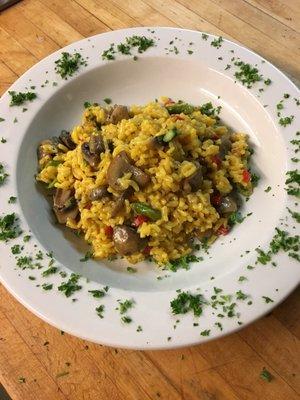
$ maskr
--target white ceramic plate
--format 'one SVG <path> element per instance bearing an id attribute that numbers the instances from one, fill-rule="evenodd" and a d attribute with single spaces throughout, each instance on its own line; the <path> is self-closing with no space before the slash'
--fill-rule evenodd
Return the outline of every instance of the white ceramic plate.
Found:
<path id="1" fill-rule="evenodd" d="M 0 123 L 0 137 L 7 138 L 7 143 L 0 143 L 1 160 L 9 176 L 4 185 L 0 187 L 1 215 L 16 212 L 25 235 L 31 232 L 32 237 L 29 242 L 23 243 L 23 235 L 6 243 L 0 242 L 1 258 L 0 278 L 5 287 L 25 306 L 48 323 L 74 335 L 102 344 L 132 348 L 164 348 L 195 344 L 232 332 L 266 313 L 285 298 L 299 284 L 300 274 L 298 262 L 281 251 L 271 259 L 278 265 L 256 263 L 258 254 L 255 248 L 267 249 L 277 226 L 295 236 L 298 226 L 286 208 L 296 211 L 297 197 L 288 195 L 285 189 L 286 171 L 296 169 L 297 164 L 291 160 L 297 145 L 289 142 L 295 139 L 300 117 L 297 102 L 299 91 L 289 79 L 271 64 L 246 48 L 226 40 L 222 41 L 219 49 L 210 44 L 216 37 L 203 35 L 199 32 L 169 28 L 135 28 L 101 34 L 68 46 L 44 59 L 23 75 L 10 89 L 19 92 L 34 85 L 39 98 L 24 105 L 28 110 L 23 113 L 23 107 L 9 107 L 10 95 L 6 92 L 0 100 L 0 116 L 6 120 Z M 204 256 L 204 261 L 192 265 L 190 270 L 180 270 L 176 273 L 160 271 L 152 264 L 139 265 L 137 274 L 129 274 L 123 260 L 113 263 L 96 261 L 80 262 L 85 250 L 81 240 L 53 224 L 47 201 L 35 183 L 37 142 L 56 134 L 62 129 L 69 129 L 80 122 L 84 101 L 99 102 L 108 97 L 118 104 L 146 103 L 162 95 L 198 104 L 210 101 L 216 106 L 222 105 L 221 119 L 234 129 L 247 132 L 255 149 L 254 168 L 262 177 L 253 195 L 242 210 L 243 215 L 253 212 L 242 224 L 235 226 L 230 234 L 219 239 Z M 65 279 L 58 273 L 45 277 L 41 276 L 50 259 L 46 255 L 41 262 L 45 267 L 41 269 L 22 269 L 16 266 L 15 256 L 11 254 L 11 246 L 20 243 L 24 245 L 23 255 L 34 256 L 40 248 L 45 253 L 53 250 L 56 265 L 60 272 L 74 272 L 81 275 L 79 283 L 83 288 L 67 299 L 57 288 Z M 118 44 L 133 35 L 143 35 L 154 38 L 156 45 L 137 57 L 119 55 L 112 61 L 102 60 L 101 53 L 113 43 Z M 170 301 L 178 296 L 178 289 L 192 293 L 202 293 L 209 303 L 203 307 L 203 314 L 198 318 L 191 313 L 172 316 Z M 88 61 L 88 66 L 82 66 L 74 76 L 65 81 L 55 73 L 55 62 L 63 51 L 80 52 Z M 235 80 L 234 74 L 239 68 L 233 64 L 238 59 L 257 67 L 264 78 L 273 81 L 267 86 L 262 79 L 250 89 Z M 228 317 L 219 303 L 216 310 L 211 305 L 215 287 L 223 290 L 216 296 L 231 295 L 232 299 L 225 306 L 234 303 L 234 317 Z M 134 299 L 135 305 L 127 314 L 133 319 L 129 324 L 121 323 L 117 299 Z M 282 117 L 294 115 L 293 122 L 285 127 L 279 125 L 276 106 L 286 92 L 291 96 L 283 101 Z M 93 298 L 87 290 L 100 289 L 107 284 L 110 288 L 106 296 L 100 299 Z M 96 315 L 95 308 L 102 303 L 105 307 L 103 320 Z M 53 284 L 53 290 L 45 291 L 40 285 L 47 282 Z M 249 297 L 244 300 L 235 298 L 239 289 Z M 17 204 L 8 204 L 9 196 L 18 196 Z M 209 330 L 209 336 L 200 335 L 204 330 Z M 255 269 L 246 269 L 249 264 Z"/>

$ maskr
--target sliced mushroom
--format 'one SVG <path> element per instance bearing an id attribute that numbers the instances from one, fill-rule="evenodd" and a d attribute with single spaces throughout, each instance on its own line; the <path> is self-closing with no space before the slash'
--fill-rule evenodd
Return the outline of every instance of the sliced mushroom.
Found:
<path id="1" fill-rule="evenodd" d="M 109 111 L 108 113 L 107 120 L 108 123 L 116 124 L 122 120 L 125 119 L 129 119 L 130 117 L 127 107 L 122 105 L 114 105 Z"/>
<path id="2" fill-rule="evenodd" d="M 222 136 L 220 140 L 221 140 L 221 143 L 219 147 L 220 156 L 223 160 L 227 154 L 231 149 L 232 145 L 232 143 L 230 139 L 230 134 L 226 134 Z"/>
<path id="3" fill-rule="evenodd" d="M 100 154 L 105 151 L 104 141 L 103 140 L 102 135 L 99 133 L 95 135 L 91 135 L 89 142 L 84 142 L 81 147 L 83 157 L 93 169 L 96 169 L 100 161 Z"/>
<path id="4" fill-rule="evenodd" d="M 89 195 L 89 199 L 92 201 L 96 201 L 101 199 L 105 197 L 109 197 L 112 195 L 107 191 L 107 187 L 105 186 L 100 187 L 94 188 L 93 191 L 92 189 Z"/>
<path id="5" fill-rule="evenodd" d="M 67 130 L 62 130 L 60 135 L 59 138 L 59 139 L 65 146 L 71 150 L 74 150 L 76 146 L 76 145 L 73 141 L 71 137 L 71 136 L 70 132 L 66 131 Z"/>
<path id="6" fill-rule="evenodd" d="M 113 189 L 118 190 L 122 189 L 119 184 L 118 179 L 122 177 L 126 173 L 131 171 L 133 178 L 137 183 L 141 187 L 145 187 L 150 180 L 150 177 L 144 172 L 140 169 L 131 164 L 131 161 L 125 151 L 121 151 L 118 155 L 113 158 L 108 168 L 107 173 L 107 180 L 109 184 Z"/>
<path id="7" fill-rule="evenodd" d="M 57 137 L 52 137 L 51 139 L 47 139 L 40 142 L 37 149 L 37 154 L 38 160 L 40 160 L 45 157 L 51 155 L 58 152 L 58 150 L 57 146 L 59 143 L 59 141 Z M 49 151 L 49 146 L 51 146 L 51 151 Z"/>
<path id="8" fill-rule="evenodd" d="M 188 177 L 183 180 L 183 190 L 188 193 L 193 192 L 195 192 L 199 190 L 203 182 L 203 174 L 202 167 L 198 162 L 197 164 L 197 169 L 192 175 Z"/>
<path id="9" fill-rule="evenodd" d="M 218 207 L 218 211 L 222 214 L 229 214 L 237 211 L 237 202 L 233 195 L 228 195 L 223 197 L 219 206 Z"/>
<path id="10" fill-rule="evenodd" d="M 53 209 L 59 223 L 64 224 L 66 223 L 68 218 L 73 219 L 77 217 L 79 211 L 78 209 L 76 200 L 74 196 L 74 191 L 70 190 L 62 189 L 57 188 L 53 198 Z"/>
<path id="11" fill-rule="evenodd" d="M 113 218 L 123 209 L 125 201 L 125 199 L 127 199 L 133 194 L 134 190 L 131 186 L 124 191 L 116 201 L 113 209 L 111 213 L 111 217 L 113 217 Z"/>
<path id="12" fill-rule="evenodd" d="M 105 151 L 105 148 L 103 139 L 101 134 L 95 134 L 90 136 L 89 145 L 90 152 L 95 154 L 99 154 Z"/>
<path id="13" fill-rule="evenodd" d="M 141 238 L 136 230 L 131 227 L 123 225 L 119 225 L 114 227 L 113 232 L 113 239 L 115 247 L 119 254 L 124 255 L 130 255 L 134 253 L 138 252 L 142 250 L 146 247 L 147 243 L 147 238 Z"/>

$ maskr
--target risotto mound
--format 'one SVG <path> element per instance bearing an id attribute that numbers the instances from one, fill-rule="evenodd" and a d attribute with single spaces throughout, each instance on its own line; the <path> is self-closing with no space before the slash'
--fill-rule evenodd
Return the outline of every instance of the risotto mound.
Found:
<path id="1" fill-rule="evenodd" d="M 232 216 L 238 209 L 239 204 L 238 191 L 248 195 L 252 192 L 251 174 L 248 165 L 250 154 L 245 133 L 231 132 L 229 128 L 221 124 L 216 112 L 210 103 L 198 107 L 182 102 L 175 102 L 163 97 L 159 102 L 152 102 L 144 106 L 134 105 L 128 108 L 124 106 L 102 107 L 96 104 L 89 106 L 84 112 L 81 125 L 75 127 L 72 132 L 62 131 L 60 135 L 40 143 L 38 149 L 39 170 L 37 180 L 43 182 L 53 191 L 53 209 L 59 222 L 83 234 L 86 241 L 92 245 L 93 257 L 103 259 L 118 255 L 124 256 L 133 264 L 151 256 L 160 266 L 192 252 L 194 239 L 213 241 L 219 235 L 228 233 Z"/>

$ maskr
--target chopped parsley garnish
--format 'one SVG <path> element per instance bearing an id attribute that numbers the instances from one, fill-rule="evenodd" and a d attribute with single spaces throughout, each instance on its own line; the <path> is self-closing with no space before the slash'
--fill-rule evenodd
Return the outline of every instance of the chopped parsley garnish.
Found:
<path id="1" fill-rule="evenodd" d="M 58 285 L 58 290 L 64 293 L 66 297 L 70 297 L 73 293 L 81 289 L 83 287 L 80 285 L 78 285 L 78 281 L 80 277 L 80 275 L 73 273 L 72 273 L 68 281 L 67 282 L 63 282 L 59 287 Z"/>
<path id="2" fill-rule="evenodd" d="M 193 54 L 193 51 L 191 50 L 187 50 L 188 54 L 191 55 Z"/>
<path id="3" fill-rule="evenodd" d="M 283 117 L 282 116 L 279 120 L 279 124 L 284 127 L 286 127 L 286 126 L 291 124 L 294 118 L 294 117 L 292 114 L 291 116 Z"/>
<path id="4" fill-rule="evenodd" d="M 213 40 L 212 39 L 211 46 L 218 48 L 216 49 L 219 49 L 222 45 L 223 39 L 221 36 L 217 38 Z"/>
<path id="5" fill-rule="evenodd" d="M 21 253 L 22 249 L 22 247 L 18 244 L 14 245 L 11 248 L 11 250 L 12 254 L 16 255 Z"/>
<path id="6" fill-rule="evenodd" d="M 17 261 L 16 265 L 20 268 L 24 270 L 25 269 L 30 268 L 28 269 L 32 269 L 34 268 L 32 262 L 32 258 L 29 256 L 20 256 L 17 260 Z"/>
<path id="7" fill-rule="evenodd" d="M 0 187 L 3 183 L 4 185 L 4 183 L 9 175 L 5 172 L 4 167 L 2 163 L 0 163 Z"/>
<path id="8" fill-rule="evenodd" d="M 270 192 L 272 188 L 270 187 L 272 186 L 269 186 L 264 190 L 266 193 Z"/>
<path id="9" fill-rule="evenodd" d="M 105 296 L 106 295 L 106 291 L 102 290 L 90 290 L 87 292 L 91 293 L 94 298 L 101 298 Z"/>
<path id="10" fill-rule="evenodd" d="M 36 277 L 32 276 L 28 276 L 28 279 L 31 280 L 36 280 Z"/>
<path id="11" fill-rule="evenodd" d="M 290 96 L 290 94 L 286 93 L 282 96 L 286 99 L 288 99 Z"/>
<path id="12" fill-rule="evenodd" d="M 14 196 L 10 196 L 9 200 L 8 201 L 9 204 L 13 204 L 16 203 L 17 199 L 18 198 Z"/>
<path id="13" fill-rule="evenodd" d="M 199 257 L 194 256 L 196 255 L 188 254 L 190 255 L 186 255 L 174 260 L 169 261 L 169 262 L 167 265 L 168 269 L 169 269 L 174 272 L 177 272 L 178 269 L 184 269 L 188 270 L 190 267 L 190 263 L 195 262 L 202 261 L 203 259 Z"/>
<path id="14" fill-rule="evenodd" d="M 79 68 L 82 65 L 86 66 L 87 64 L 86 62 L 81 55 L 82 54 L 77 53 L 71 54 L 67 52 L 63 52 L 60 59 L 56 60 L 55 62 L 56 66 L 55 69 L 56 73 L 60 75 L 63 79 L 67 79 L 73 75 Z"/>
<path id="15" fill-rule="evenodd" d="M 248 298 L 248 295 L 247 295 L 240 290 L 236 292 L 236 296 L 237 300 L 244 300 Z"/>
<path id="16" fill-rule="evenodd" d="M 119 301 L 119 309 L 118 307 L 120 314 L 124 314 L 125 313 L 134 306 L 134 301 L 132 300 L 128 300 L 128 299 L 124 301 L 123 302 L 119 300 L 118 303 Z"/>
<path id="17" fill-rule="evenodd" d="M 103 314 L 105 307 L 104 305 L 100 305 L 95 309 L 97 314 L 101 319 L 104 318 Z"/>
<path id="18" fill-rule="evenodd" d="M 132 37 L 127 37 L 124 43 L 119 43 L 116 47 L 113 42 L 110 47 L 102 52 L 102 59 L 110 60 L 114 60 L 116 52 L 118 52 L 124 55 L 131 55 L 132 48 L 137 48 L 138 53 L 142 53 L 146 51 L 150 47 L 154 46 L 155 43 L 153 39 L 142 36 L 133 35 Z"/>
<path id="19" fill-rule="evenodd" d="M 234 212 L 229 216 L 228 221 L 229 225 L 232 226 L 238 223 L 242 223 L 244 221 L 245 217 L 242 217 L 241 213 L 239 212 Z"/>
<path id="20" fill-rule="evenodd" d="M 104 98 L 103 100 L 107 105 L 108 103 L 108 105 L 112 103 L 112 102 L 111 98 Z"/>
<path id="21" fill-rule="evenodd" d="M 206 115 L 208 116 L 217 117 L 220 113 L 222 107 L 220 106 L 214 108 L 211 102 L 210 102 L 203 104 L 200 108 L 201 113 Z"/>
<path id="22" fill-rule="evenodd" d="M 137 269 L 132 267 L 128 266 L 127 269 L 128 272 L 132 273 L 136 273 L 137 271 Z"/>
<path id="23" fill-rule="evenodd" d="M 40 286 L 44 289 L 43 290 L 47 291 L 52 290 L 53 286 L 53 284 L 49 283 L 45 283 Z"/>
<path id="24" fill-rule="evenodd" d="M 31 235 L 25 235 L 23 238 L 23 240 L 25 243 L 29 241 L 31 239 Z"/>
<path id="25" fill-rule="evenodd" d="M 202 33 L 202 35 L 201 35 L 203 40 L 207 40 L 209 36 L 208 34 Z"/>
<path id="26" fill-rule="evenodd" d="M 292 217 L 299 223 L 300 223 L 300 213 L 293 211 L 288 208 L 287 208 Z"/>
<path id="27" fill-rule="evenodd" d="M 287 232 L 283 231 L 278 228 L 276 228 L 276 233 L 273 238 L 270 244 L 270 248 L 273 254 L 277 254 L 280 250 L 287 251 L 289 256 L 297 259 L 294 252 L 299 252 L 300 246 L 300 236 L 298 235 L 294 236 L 290 236 Z"/>
<path id="28" fill-rule="evenodd" d="M 267 303 L 271 303 L 275 301 L 269 297 L 266 296 L 262 296 L 262 297 L 265 301 Z"/>
<path id="29" fill-rule="evenodd" d="M 239 69 L 234 75 L 242 84 L 247 86 L 247 88 L 251 88 L 254 83 L 262 80 L 262 75 L 259 74 L 258 68 L 254 67 L 249 64 L 242 61 L 237 61 L 233 64 L 238 67 L 239 67 Z"/>
<path id="30" fill-rule="evenodd" d="M 247 279 L 248 278 L 244 276 L 240 276 L 238 280 L 240 282 L 246 281 Z"/>
<path id="31" fill-rule="evenodd" d="M 254 188 L 255 187 L 257 186 L 260 179 L 260 176 L 254 173 L 251 173 L 251 182 Z"/>
<path id="32" fill-rule="evenodd" d="M 260 378 L 268 382 L 271 382 L 274 377 L 273 376 L 268 370 L 264 367 L 260 374 Z"/>
<path id="33" fill-rule="evenodd" d="M 132 318 L 128 316 L 122 316 L 121 319 L 122 322 L 127 324 L 132 322 Z"/>
<path id="34" fill-rule="evenodd" d="M 11 97 L 10 106 L 19 106 L 26 102 L 26 101 L 30 101 L 30 102 L 37 98 L 37 96 L 35 92 L 20 92 L 16 93 L 15 91 L 10 91 L 8 92 Z"/>
<path id="35" fill-rule="evenodd" d="M 266 86 L 267 84 L 267 86 L 271 84 L 272 82 L 270 78 L 266 79 L 264 82 Z"/>
<path id="36" fill-rule="evenodd" d="M 0 118 L 0 122 L 6 121 L 5 120 L 5 119 L 1 117 Z"/>
<path id="37" fill-rule="evenodd" d="M 210 334 L 210 330 L 205 330 L 199 333 L 201 334 L 199 335 L 204 336 L 209 336 Z"/>
<path id="38" fill-rule="evenodd" d="M 266 253 L 262 250 L 258 248 L 255 249 L 259 255 L 257 258 L 257 262 L 262 263 L 260 264 L 266 265 L 270 260 L 271 262 L 271 257 L 269 253 Z"/>
<path id="39" fill-rule="evenodd" d="M 15 117 L 13 121 L 13 123 L 17 123 L 18 121 L 17 117 Z"/>
<path id="40" fill-rule="evenodd" d="M 298 170 L 294 170 L 292 171 L 288 171 L 286 174 L 288 177 L 285 182 L 288 186 L 285 188 L 287 192 L 289 195 L 293 195 L 297 197 L 300 197 L 300 186 L 299 188 L 300 182 L 300 174 Z"/>
<path id="41" fill-rule="evenodd" d="M 6 140 L 3 136 L 1 139 L 1 143 L 5 144 L 7 142 L 7 138 Z"/>
<path id="42" fill-rule="evenodd" d="M 8 214 L 4 217 L 0 217 L 0 241 L 7 241 L 14 238 L 18 237 L 21 233 L 21 231 L 18 225 L 18 219 L 14 213 L 10 214 Z"/>
<path id="43" fill-rule="evenodd" d="M 223 327 L 221 323 L 220 322 L 216 322 L 214 325 L 220 329 L 222 332 L 223 328 Z"/>
<path id="44" fill-rule="evenodd" d="M 141 326 L 139 324 L 136 330 L 138 332 L 142 332 L 143 330 Z"/>
<path id="45" fill-rule="evenodd" d="M 45 277 L 49 276 L 50 275 L 55 274 L 58 270 L 58 268 L 53 266 L 52 266 L 46 270 L 42 272 L 42 276 Z"/>
<path id="46" fill-rule="evenodd" d="M 80 262 L 84 262 L 88 261 L 88 260 L 93 258 L 93 252 L 91 251 L 87 251 L 84 257 L 80 259 Z"/>
<path id="47" fill-rule="evenodd" d="M 203 306 L 207 303 L 204 298 L 201 294 L 192 294 L 188 292 L 180 292 L 177 297 L 170 302 L 172 313 L 177 315 L 178 314 L 185 314 L 191 311 L 196 316 L 200 316 L 202 313 Z"/>
<path id="48" fill-rule="evenodd" d="M 84 103 L 84 108 L 88 108 L 92 106 L 92 104 L 90 102 L 86 101 Z"/>

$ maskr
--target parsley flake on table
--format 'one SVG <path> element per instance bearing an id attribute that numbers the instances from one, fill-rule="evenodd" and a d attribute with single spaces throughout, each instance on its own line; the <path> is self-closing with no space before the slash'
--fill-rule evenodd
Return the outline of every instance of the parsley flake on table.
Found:
<path id="1" fill-rule="evenodd" d="M 37 94 L 34 92 L 20 92 L 10 91 L 8 92 L 11 97 L 10 106 L 19 106 L 23 104 L 28 101 L 30 101 L 30 102 L 37 98 Z"/>
<path id="2" fill-rule="evenodd" d="M 55 72 L 60 75 L 63 79 L 69 79 L 67 78 L 73 76 L 75 72 L 79 69 L 81 65 L 86 66 L 87 66 L 87 62 L 83 59 L 82 55 L 78 53 L 71 54 L 67 52 L 63 52 L 60 58 L 61 59 L 56 60 L 55 63 L 56 64 L 55 68 Z"/>
<path id="3" fill-rule="evenodd" d="M 271 382 L 274 377 L 273 376 L 268 370 L 264 367 L 260 374 L 260 378 L 268 382 Z"/>
<path id="4" fill-rule="evenodd" d="M 201 315 L 203 310 L 203 306 L 207 304 L 206 300 L 204 298 L 201 294 L 192 294 L 188 292 L 180 292 L 177 297 L 170 302 L 172 313 L 176 315 L 179 314 L 185 314 L 192 311 L 195 316 L 199 316 Z"/>
<path id="5" fill-rule="evenodd" d="M 66 297 L 70 297 L 73 293 L 79 290 L 81 290 L 82 286 L 77 284 L 80 277 L 80 275 L 73 273 L 72 273 L 68 281 L 66 282 L 62 282 L 60 286 L 58 286 L 58 290 L 64 293 Z"/>

